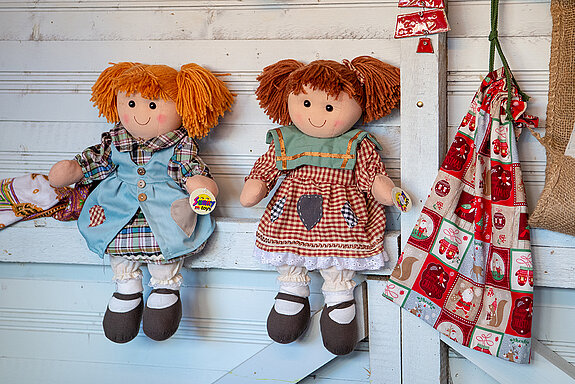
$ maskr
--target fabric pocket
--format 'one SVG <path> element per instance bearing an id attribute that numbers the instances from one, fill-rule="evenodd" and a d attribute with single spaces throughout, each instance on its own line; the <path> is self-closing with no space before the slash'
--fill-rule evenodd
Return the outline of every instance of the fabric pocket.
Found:
<path id="1" fill-rule="evenodd" d="M 171 217 L 176 223 L 184 232 L 190 238 L 194 232 L 196 226 L 197 220 L 197 214 L 195 213 L 190 205 L 188 198 L 183 198 L 177 200 L 172 203 L 171 208 Z"/>

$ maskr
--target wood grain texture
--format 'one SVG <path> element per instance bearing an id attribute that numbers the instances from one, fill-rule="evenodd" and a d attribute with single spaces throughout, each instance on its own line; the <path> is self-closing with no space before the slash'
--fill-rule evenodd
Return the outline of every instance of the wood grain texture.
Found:
<path id="1" fill-rule="evenodd" d="M 31 222 L 21 222 L 0 231 L 0 261 L 9 262 L 19 262 L 97 265 L 108 264 L 107 257 L 104 263 L 100 258 L 88 250 L 83 239 L 78 231 L 75 222 L 61 222 L 51 219 L 38 219 Z M 255 242 L 255 231 L 257 227 L 258 221 L 253 219 L 227 219 L 223 218 L 216 221 L 216 230 L 209 240 L 201 254 L 188 260 L 185 265 L 190 268 L 206 268 L 252 270 L 276 270 L 270 266 L 262 264 L 252 256 Z M 386 264 L 387 268 L 375 273 L 390 273 L 398 256 L 398 232 L 388 232 L 384 241 L 384 246 L 392 260 Z M 28 239 L 32 230 L 35 234 L 35 240 L 32 246 Z M 66 248 L 61 248 L 64 243 Z"/>
<path id="2" fill-rule="evenodd" d="M 401 322 L 401 308 L 382 296 L 386 284 L 386 280 L 374 279 L 367 279 L 368 289 L 369 311 L 369 339 L 370 379 L 375 383 L 402 383 L 402 350 L 401 345 L 402 335 Z"/>
<path id="3" fill-rule="evenodd" d="M 214 382 L 214 384 L 250 384 L 258 381 L 275 382 L 299 382 L 309 374 L 337 357 L 326 350 L 323 344 L 320 328 L 321 311 L 312 315 L 311 322 L 305 333 L 295 341 L 287 345 L 272 343 L 238 365 Z M 358 341 L 364 339 L 367 335 L 367 330 L 363 321 L 367 314 L 365 305 L 366 285 L 364 281 L 355 291 L 355 295 L 358 324 Z M 281 364 L 270 364 L 271 361 L 281 362 Z M 301 356 L 307 356 L 302 361 Z"/>
<path id="4" fill-rule="evenodd" d="M 369 39 L 386 38 L 393 35 L 397 6 L 392 2 L 365 2 L 349 1 L 341 2 L 283 1 L 269 1 L 208 1 L 127 1 L 41 2 L 42 7 L 38 7 L 37 3 L 25 2 L 20 3 L 21 10 L 28 8 L 28 12 L 17 12 L 16 4 L 0 4 L 0 22 L 4 27 L 0 33 L 0 39 L 11 40 L 53 41 L 168 40 L 233 40 L 237 41 L 258 39 L 273 40 L 318 39 Z M 352 23 L 343 21 L 351 11 L 360 22 Z"/>
<path id="5" fill-rule="evenodd" d="M 401 66 L 402 93 L 401 108 L 402 113 L 401 136 L 401 173 L 402 187 L 412 196 L 413 206 L 411 211 L 403 215 L 401 224 L 402 246 L 406 243 L 409 236 L 428 195 L 430 186 L 434 181 L 445 151 L 445 143 L 447 127 L 446 120 L 447 108 L 446 99 L 447 51 L 445 35 L 432 35 L 431 40 L 434 50 L 434 54 L 416 54 L 418 39 L 402 39 Z M 406 312 L 401 312 L 401 334 L 402 380 L 406 383 L 447 383 L 446 369 L 448 362 L 444 346 L 440 340 L 438 332 L 417 318 Z"/>
<path id="6" fill-rule="evenodd" d="M 534 340 L 531 360 L 530 364 L 510 364 L 506 361 L 501 359 L 494 359 L 490 356 L 478 351 L 464 347 L 443 335 L 442 340 L 452 348 L 486 372 L 502 384 L 531 383 L 540 383 L 544 382 L 555 383 L 571 383 L 575 381 L 575 368 L 568 364 L 567 373 L 559 367 L 561 364 L 553 360 L 546 347 Z"/>

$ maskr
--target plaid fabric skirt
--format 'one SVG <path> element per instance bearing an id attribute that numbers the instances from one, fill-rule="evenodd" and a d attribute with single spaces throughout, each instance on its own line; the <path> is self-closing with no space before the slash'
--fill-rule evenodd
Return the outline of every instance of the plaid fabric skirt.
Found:
<path id="1" fill-rule="evenodd" d="M 386 219 L 383 207 L 369 194 L 364 194 L 358 189 L 354 171 L 310 166 L 302 166 L 290 172 L 269 203 L 257 229 L 255 254 L 264 263 L 275 265 L 292 265 L 303 266 L 310 270 L 328 268 L 334 265 L 340 269 L 361 270 L 379 269 L 387 258 L 383 246 L 383 242 Z"/>
<path id="2" fill-rule="evenodd" d="M 139 208 L 132 220 L 122 229 L 111 243 L 107 247 L 106 253 L 112 256 L 116 256 L 123 257 L 130 260 L 145 263 L 173 263 L 202 250 L 203 246 L 191 253 L 183 256 L 168 260 L 163 256 L 154 236 L 142 211 Z"/>

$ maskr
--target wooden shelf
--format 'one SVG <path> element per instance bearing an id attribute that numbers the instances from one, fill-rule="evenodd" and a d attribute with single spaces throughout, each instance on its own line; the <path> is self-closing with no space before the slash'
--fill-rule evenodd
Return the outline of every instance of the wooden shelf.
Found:
<path id="1" fill-rule="evenodd" d="M 0 231 L 0 262 L 100 265 L 110 264 L 106 257 L 103 261 L 88 249 L 74 222 L 62 222 L 52 219 L 41 219 L 18 223 Z M 274 270 L 271 266 L 260 264 L 252 255 L 255 239 L 255 233 L 258 221 L 253 219 L 240 219 L 218 218 L 216 222 L 216 230 L 208 242 L 207 246 L 198 256 L 190 258 L 186 264 L 188 268 L 248 270 Z M 535 285 L 540 286 L 570 288 L 575 288 L 575 248 L 571 237 L 536 229 L 532 233 L 532 248 L 535 267 Z M 400 252 L 400 231 L 388 231 L 385 238 L 385 248 L 391 259 L 382 270 L 364 273 L 373 276 L 388 276 L 392 271 Z"/>

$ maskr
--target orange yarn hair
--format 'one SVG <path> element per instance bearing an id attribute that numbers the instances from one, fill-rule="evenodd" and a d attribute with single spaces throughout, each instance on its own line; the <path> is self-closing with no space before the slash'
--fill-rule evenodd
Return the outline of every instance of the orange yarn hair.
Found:
<path id="1" fill-rule="evenodd" d="M 363 122 L 367 123 L 385 116 L 390 113 L 392 109 L 398 106 L 400 99 L 400 72 L 398 68 L 369 56 L 360 56 L 349 62 L 344 60 L 343 64 L 330 60 L 316 60 L 306 65 L 293 59 L 282 60 L 266 67 L 257 79 L 260 83 L 256 91 L 256 95 L 260 105 L 273 122 L 284 125 L 288 125 L 292 123 L 288 110 L 288 97 L 290 93 L 298 94 L 304 91 L 304 85 L 312 89 L 326 92 L 329 96 L 336 97 L 342 92 L 346 93 L 357 101 L 363 111 Z"/>
<path id="2" fill-rule="evenodd" d="M 211 128 L 217 125 L 219 117 L 224 115 L 225 110 L 230 110 L 235 95 L 230 92 L 219 76 L 194 63 L 183 65 L 179 71 L 166 65 L 151 65 L 129 62 L 120 62 L 109 67 L 102 72 L 93 87 L 91 100 L 98 109 L 100 116 L 104 116 L 110 123 L 118 123 L 120 120 L 117 109 L 117 92 L 124 92 L 129 95 L 139 93 L 146 99 L 161 99 L 175 102 L 177 112 L 182 118 L 182 125 L 187 130 L 190 137 L 199 138 L 206 136 Z"/>

